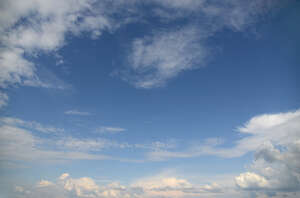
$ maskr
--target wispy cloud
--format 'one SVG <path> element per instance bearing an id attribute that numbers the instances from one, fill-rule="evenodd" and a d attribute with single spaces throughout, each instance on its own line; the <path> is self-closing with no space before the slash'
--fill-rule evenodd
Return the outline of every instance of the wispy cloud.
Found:
<path id="1" fill-rule="evenodd" d="M 128 81 L 138 88 L 152 88 L 164 86 L 166 82 L 185 71 L 199 68 L 207 65 L 207 58 L 215 54 L 211 52 L 217 46 L 211 46 L 207 44 L 208 39 L 212 38 L 216 32 L 222 31 L 225 28 L 235 31 L 243 31 L 252 24 L 254 23 L 271 8 L 278 2 L 275 0 L 266 1 L 254 0 L 245 2 L 237 0 L 226 0 L 221 2 L 201 0 L 199 1 L 195 0 L 179 1 L 175 0 L 159 1 L 154 0 L 147 3 L 153 4 L 153 12 L 164 23 L 189 18 L 187 24 L 180 27 L 169 26 L 167 30 L 155 31 L 141 38 L 135 39 L 132 43 L 131 52 L 128 56 L 128 71 L 121 73 L 124 80 Z"/>
<path id="2" fill-rule="evenodd" d="M 63 133 L 65 130 L 62 128 L 55 128 L 57 127 L 43 125 L 37 122 L 33 121 L 25 121 L 17 118 L 9 117 L 4 117 L 0 118 L 0 123 L 5 125 L 21 127 L 22 128 L 39 131 L 39 132 L 56 134 Z"/>
<path id="3" fill-rule="evenodd" d="M 7 94 L 2 92 L 0 92 L 0 109 L 5 106 L 7 105 L 8 99 L 9 99 Z"/>
<path id="4" fill-rule="evenodd" d="M 65 131 L 65 129 L 55 127 L 41 124 L 35 121 L 25 121 L 17 118 L 3 117 L 0 120 L 0 162 L 2 166 L 12 162 L 40 162 L 41 160 L 46 163 L 50 161 L 55 162 L 75 160 L 113 160 L 131 162 L 141 162 L 145 159 L 127 159 L 117 155 L 107 154 L 111 149 L 125 150 L 126 149 L 137 149 L 141 151 L 151 150 L 155 150 L 163 148 L 171 148 L 170 143 L 166 142 L 166 143 L 158 141 L 146 144 L 130 144 L 126 142 L 119 142 L 114 140 L 96 137 L 97 138 L 81 138 L 72 136 Z M 114 128 L 109 132 L 114 133 L 122 131 L 119 128 Z M 105 150 L 106 152 L 106 156 L 101 152 Z"/>
<path id="5" fill-rule="evenodd" d="M 103 126 L 98 128 L 97 127 L 96 131 L 102 133 L 112 133 L 110 134 L 118 133 L 126 131 L 126 129 L 119 127 Z"/>
<path id="6" fill-rule="evenodd" d="M 84 116 L 88 116 L 93 115 L 89 112 L 87 112 L 75 110 L 67 110 L 69 111 L 65 111 L 64 114 L 69 115 L 73 115 Z"/>
<path id="7" fill-rule="evenodd" d="M 197 29 L 197 27 L 191 26 L 164 32 L 157 32 L 152 35 L 134 41 L 132 47 L 132 52 L 129 57 L 129 63 L 132 70 L 134 76 L 129 76 L 128 81 L 132 80 L 132 82 L 136 87 L 145 88 L 151 88 L 164 85 L 166 81 L 176 76 L 182 71 L 204 66 L 205 60 L 209 53 L 209 51 L 201 41 L 206 37 L 208 33 Z"/>

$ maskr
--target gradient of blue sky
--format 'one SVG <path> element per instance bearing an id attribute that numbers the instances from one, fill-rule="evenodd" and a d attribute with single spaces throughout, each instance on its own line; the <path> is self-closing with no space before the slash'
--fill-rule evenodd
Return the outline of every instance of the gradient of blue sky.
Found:
<path id="1" fill-rule="evenodd" d="M 298 1 L 259 0 L 243 1 L 236 0 L 216 1 L 176 0 L 120 1 L 67 0 L 63 3 L 29 0 L 25 1 L 3 1 L 0 5 L 0 39 L 0 123 L 0 160 L 1 166 L 0 197 L 93 197 L 97 198 L 140 197 L 144 198 L 173 197 L 296 197 L 300 195 L 300 151 L 300 94 L 299 70 L 300 30 L 300 5 Z"/>

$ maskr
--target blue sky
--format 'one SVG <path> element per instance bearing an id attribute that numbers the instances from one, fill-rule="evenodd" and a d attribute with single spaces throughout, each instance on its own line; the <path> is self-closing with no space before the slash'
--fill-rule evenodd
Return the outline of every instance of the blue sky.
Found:
<path id="1" fill-rule="evenodd" d="M 298 197 L 300 189 L 300 131 L 299 58 L 300 42 L 299 13 L 300 5 L 298 1 L 260 0 L 243 1 L 239 0 L 214 1 L 198 0 L 99 1 L 93 0 L 42 1 L 34 0 L 20 1 L 14 0 L 0 3 L 0 75 L 0 192 L 0 198 L 71 197 L 113 198 L 126 197 L 142 198 L 251 197 Z"/>

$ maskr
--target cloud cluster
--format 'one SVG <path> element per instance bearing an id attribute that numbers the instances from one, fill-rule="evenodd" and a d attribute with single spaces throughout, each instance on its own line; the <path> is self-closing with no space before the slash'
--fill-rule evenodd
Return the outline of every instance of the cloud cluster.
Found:
<path id="1" fill-rule="evenodd" d="M 106 185 L 100 186 L 91 178 L 87 177 L 77 178 L 72 178 L 68 173 L 64 173 L 54 182 L 42 180 L 35 185 L 30 187 L 16 186 L 16 193 L 17 197 L 22 198 L 48 197 L 79 198 L 87 197 L 92 198 L 151 198 L 186 197 L 194 197 L 202 195 L 208 197 L 212 197 L 220 193 L 220 187 L 216 184 L 197 186 L 193 185 L 184 179 L 173 177 L 167 177 L 157 176 L 150 178 L 144 178 L 126 186 L 116 182 L 111 183 Z"/>
<path id="2" fill-rule="evenodd" d="M 292 194 L 300 196 L 300 140 L 300 139 L 295 139 L 283 148 L 269 143 L 262 145 L 256 152 L 255 157 L 255 161 L 251 164 L 249 172 L 243 173 L 240 176 L 236 177 L 236 184 L 240 189 L 254 193 L 259 197 L 259 194 L 263 194 L 281 197 L 284 195 L 288 195 Z"/>

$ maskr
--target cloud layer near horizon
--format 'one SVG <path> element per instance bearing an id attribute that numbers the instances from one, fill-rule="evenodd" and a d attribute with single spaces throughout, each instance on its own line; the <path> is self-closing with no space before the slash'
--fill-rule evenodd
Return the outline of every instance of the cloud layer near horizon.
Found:
<path id="1" fill-rule="evenodd" d="M 1 155 L 1 162 L 20 162 L 25 161 L 29 162 L 43 159 L 48 161 L 83 160 L 115 160 L 131 162 L 143 162 L 155 160 L 165 160 L 169 158 L 190 158 L 205 155 L 216 155 L 222 157 L 229 158 L 239 157 L 249 152 L 255 152 L 255 159 L 246 172 L 231 178 L 235 181 L 235 185 L 231 185 L 228 192 L 228 187 L 222 188 L 217 185 L 213 187 L 199 187 L 195 188 L 190 186 L 189 183 L 181 181 L 184 185 L 183 189 L 171 186 L 156 186 L 159 182 L 150 181 L 146 182 L 142 192 L 150 191 L 152 195 L 149 197 L 169 197 L 170 195 L 180 197 L 190 197 L 197 196 L 194 194 L 205 192 L 212 188 L 217 188 L 217 190 L 212 192 L 226 197 L 229 194 L 220 193 L 225 191 L 228 193 L 248 193 L 258 197 L 269 196 L 281 196 L 285 195 L 291 197 L 298 195 L 300 187 L 300 136 L 300 110 L 283 113 L 258 115 L 252 118 L 241 127 L 238 128 L 240 133 L 246 133 L 247 135 L 238 140 L 233 148 L 228 148 L 222 147 L 222 141 L 217 141 L 213 138 L 196 148 L 186 148 L 186 152 L 172 151 L 167 150 L 177 150 L 176 143 L 175 145 L 159 142 L 155 142 L 149 145 L 121 143 L 105 139 L 87 139 L 85 140 L 63 135 L 51 142 L 51 139 L 43 139 L 34 133 L 27 130 L 32 130 L 48 134 L 58 134 L 64 130 L 49 126 L 45 126 L 35 122 L 28 122 L 13 118 L 1 118 L 0 139 Z M 145 159 L 125 159 L 119 156 L 104 155 L 100 152 L 104 149 L 112 149 L 144 149 Z M 98 190 L 96 194 L 93 190 L 93 197 L 101 197 Z M 120 192 L 118 192 L 116 197 L 124 195 Z M 122 192 L 127 192 L 128 189 L 124 187 Z M 78 197 L 85 197 L 79 193 Z M 51 146 L 55 142 L 55 147 Z M 40 147 L 42 143 L 45 147 Z M 129 188 L 130 194 L 132 189 Z M 42 185 L 46 185 L 45 181 Z"/>

